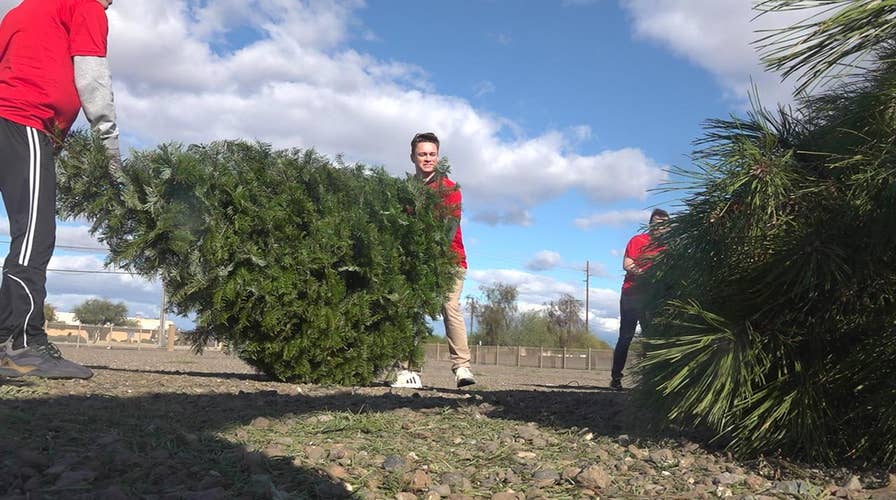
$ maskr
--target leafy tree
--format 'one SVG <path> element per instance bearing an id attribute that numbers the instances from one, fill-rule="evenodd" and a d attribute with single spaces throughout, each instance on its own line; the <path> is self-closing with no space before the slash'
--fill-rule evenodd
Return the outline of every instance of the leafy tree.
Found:
<path id="1" fill-rule="evenodd" d="M 161 277 L 168 291 L 171 311 L 196 314 L 197 329 L 190 335 L 197 351 L 211 339 L 222 340 L 247 363 L 276 379 L 286 381 L 349 384 L 363 384 L 397 361 L 420 356 L 418 340 L 430 332 L 426 317 L 437 315 L 455 280 L 456 267 L 448 239 L 448 220 L 438 213 L 439 196 L 413 178 L 397 179 L 379 168 L 334 163 L 313 151 L 275 150 L 266 144 L 230 141 L 188 146 L 170 144 L 133 154 L 124 166 L 122 182 L 110 190 L 105 152 L 95 138 L 74 133 L 59 160 L 59 210 L 63 216 L 88 218 L 96 236 L 110 248 L 110 261 L 146 277 Z"/>
<path id="2" fill-rule="evenodd" d="M 893 97 L 896 93 L 896 5 L 885 1 L 777 1 L 763 2 L 762 8 L 770 10 L 822 5 L 840 8 L 830 19 L 805 22 L 770 39 L 769 65 L 796 74 L 805 69 L 804 84 L 814 83 L 859 54 L 863 64 L 843 79 L 828 79 L 822 93 L 800 96 L 795 110 L 766 111 L 758 103 L 747 117 L 710 121 L 694 157 L 697 170 L 677 170 L 685 208 L 670 220 L 667 231 L 658 239 L 665 247 L 645 277 L 654 281 L 651 320 L 645 329 L 647 356 L 642 365 L 640 398 L 671 421 L 707 426 L 734 451 L 747 455 L 781 452 L 797 457 L 832 462 L 855 460 L 892 466 L 896 463 L 896 261 L 896 116 Z"/>
<path id="3" fill-rule="evenodd" d="M 562 293 L 559 299 L 555 301 L 550 301 L 547 305 L 546 314 L 550 331 L 555 335 L 557 339 L 558 347 L 569 347 L 573 336 L 579 335 L 586 330 L 584 321 L 581 316 L 583 307 L 583 303 L 567 293 Z"/>
<path id="4" fill-rule="evenodd" d="M 88 331 L 93 335 L 94 341 L 107 339 L 109 331 L 108 326 L 115 325 L 123 326 L 127 324 L 127 308 L 126 304 L 122 302 L 116 303 L 103 299 L 88 299 L 73 309 L 74 317 L 82 324 L 88 327 Z"/>
<path id="5" fill-rule="evenodd" d="M 478 319 L 483 342 L 492 345 L 498 345 L 504 339 L 511 329 L 517 310 L 516 300 L 518 296 L 518 292 L 515 286 L 496 282 L 493 286 L 481 285 L 480 289 L 485 297 L 485 302 L 479 305 L 476 315 Z"/>
<path id="6" fill-rule="evenodd" d="M 44 313 L 45 321 L 49 322 L 53 322 L 57 321 L 56 308 L 52 304 L 45 302 L 43 308 Z"/>

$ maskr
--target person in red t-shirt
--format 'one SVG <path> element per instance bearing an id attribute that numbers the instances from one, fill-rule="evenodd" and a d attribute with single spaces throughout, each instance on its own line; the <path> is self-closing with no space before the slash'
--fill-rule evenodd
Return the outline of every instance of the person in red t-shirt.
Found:
<path id="1" fill-rule="evenodd" d="M 55 245 L 55 217 L 56 183 L 54 157 L 81 109 L 107 149 L 110 167 L 110 183 L 119 182 L 121 162 L 110 75 L 106 59 L 108 26 L 105 10 L 112 4 L 112 0 L 25 0 L 8 12 L 0 23 L 0 189 L 8 216 L 11 240 L 10 251 L 4 263 L 2 284 L 0 288 L 0 375 L 15 377 L 25 375 L 52 378 L 89 378 L 93 373 L 87 368 L 63 359 L 59 350 L 47 340 L 43 312 L 47 266 Z"/>
<path id="2" fill-rule="evenodd" d="M 426 185 L 439 191 L 442 195 L 443 205 L 454 220 L 455 224 L 451 230 L 452 235 L 451 248 L 457 256 L 457 264 L 461 269 L 454 288 L 443 307 L 442 312 L 457 388 L 475 384 L 475 379 L 470 367 L 470 351 L 468 346 L 467 333 L 464 320 L 461 314 L 459 301 L 463 286 L 467 263 L 460 224 L 462 196 L 460 189 L 450 178 L 437 172 L 436 168 L 439 162 L 439 139 L 433 132 L 415 134 L 411 142 L 411 160 L 415 166 L 416 176 Z M 405 370 L 400 373 L 393 386 L 421 387 L 420 374 Z"/>
<path id="3" fill-rule="evenodd" d="M 626 272 L 622 288 L 620 303 L 620 324 L 619 337 L 614 350 L 610 387 L 618 390 L 623 388 L 621 383 L 630 345 L 638 323 L 643 323 L 643 308 L 644 292 L 638 282 L 638 276 L 651 266 L 652 259 L 661 249 L 651 245 L 651 237 L 668 218 L 668 213 L 661 209 L 655 209 L 651 215 L 649 223 L 649 232 L 636 235 L 628 242 L 623 259 L 623 268 Z"/>

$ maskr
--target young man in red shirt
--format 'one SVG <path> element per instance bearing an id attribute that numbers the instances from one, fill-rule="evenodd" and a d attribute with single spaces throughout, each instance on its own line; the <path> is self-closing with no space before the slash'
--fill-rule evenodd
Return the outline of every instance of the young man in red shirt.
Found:
<path id="1" fill-rule="evenodd" d="M 653 258 L 661 249 L 651 245 L 652 238 L 668 218 L 668 213 L 661 209 L 654 209 L 649 220 L 649 231 L 635 236 L 628 242 L 623 259 L 623 268 L 626 272 L 622 288 L 620 303 L 620 324 L 619 337 L 614 350 L 610 388 L 618 390 L 622 389 L 623 370 L 626 364 L 629 348 L 638 323 L 643 323 L 643 303 L 645 292 L 642 284 L 638 284 L 638 276 L 650 267 Z"/>
<path id="2" fill-rule="evenodd" d="M 0 23 L 0 188 L 9 220 L 11 241 L 9 254 L 4 262 L 2 284 L 0 288 L 0 375 L 15 377 L 27 375 L 50 378 L 90 378 L 92 370 L 62 358 L 57 348 L 47 341 L 43 309 L 46 294 L 46 270 L 55 246 L 55 217 L 56 183 L 54 157 L 81 109 L 107 148 L 110 162 L 110 183 L 117 181 L 121 163 L 110 76 L 106 60 L 108 24 L 105 12 L 113 0 L 23 0 L 18 6 L 9 11 Z"/>
<path id="3" fill-rule="evenodd" d="M 448 177 L 437 172 L 437 166 L 439 162 L 439 140 L 434 133 L 419 133 L 414 136 L 411 142 L 411 160 L 415 166 L 416 176 L 426 185 L 442 193 L 442 202 L 455 222 L 451 244 L 451 248 L 457 256 L 457 263 L 461 269 L 454 288 L 443 307 L 442 312 L 453 370 L 458 388 L 475 384 L 475 379 L 470 367 L 470 354 L 464 320 L 461 314 L 459 301 L 463 286 L 467 266 L 466 257 L 460 225 L 462 196 L 459 187 Z M 419 374 L 407 370 L 400 372 L 393 386 L 418 387 L 422 386 Z"/>

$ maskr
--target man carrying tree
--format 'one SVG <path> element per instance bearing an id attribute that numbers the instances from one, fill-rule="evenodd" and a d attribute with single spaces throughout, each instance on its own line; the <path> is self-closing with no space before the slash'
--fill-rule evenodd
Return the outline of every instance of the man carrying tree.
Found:
<path id="1" fill-rule="evenodd" d="M 468 345 L 466 327 L 461 313 L 459 300 L 462 291 L 467 264 L 460 225 L 462 196 L 459 187 L 445 175 L 437 171 L 439 160 L 439 138 L 432 132 L 415 134 L 411 142 L 411 159 L 415 167 L 416 176 L 427 186 L 439 192 L 442 197 L 442 203 L 454 223 L 450 231 L 451 241 L 451 248 L 457 256 L 457 265 L 461 268 L 454 288 L 443 307 L 442 312 L 456 384 L 459 388 L 477 383 L 470 368 L 470 351 Z M 422 387 L 419 374 L 408 370 L 402 370 L 392 385 L 396 387 Z"/>
<path id="2" fill-rule="evenodd" d="M 663 223 L 668 220 L 668 213 L 661 209 L 654 209 L 650 216 L 648 233 L 636 234 L 627 244 L 623 260 L 623 268 L 626 272 L 622 287 L 620 303 L 620 325 L 619 336 L 614 351 L 610 388 L 617 390 L 622 390 L 623 370 L 626 364 L 629 348 L 636 331 L 636 327 L 640 322 L 643 328 L 643 317 L 645 292 L 643 284 L 638 282 L 638 277 L 650 267 L 653 258 L 661 249 L 652 244 L 652 237 L 656 235 Z"/>
<path id="3" fill-rule="evenodd" d="M 13 377 L 28 375 L 50 378 L 90 378 L 92 370 L 62 358 L 59 350 L 47 340 L 43 309 L 47 267 L 55 246 L 55 217 L 56 183 L 54 155 L 61 145 L 81 109 L 107 149 L 113 181 L 117 181 L 121 163 L 110 76 L 106 59 L 108 23 L 105 11 L 114 0 L 25 0 L 8 12 L 0 24 L 0 188 L 9 220 L 11 241 L 9 253 L 4 263 L 0 299 L 0 365 L 0 374 Z"/>

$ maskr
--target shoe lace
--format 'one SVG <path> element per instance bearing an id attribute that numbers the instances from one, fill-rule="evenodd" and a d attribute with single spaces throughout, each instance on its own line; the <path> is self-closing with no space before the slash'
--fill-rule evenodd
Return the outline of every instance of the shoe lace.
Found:
<path id="1" fill-rule="evenodd" d="M 62 354 L 60 350 L 54 344 L 50 342 L 45 345 L 37 346 L 35 349 L 40 352 L 45 353 L 51 357 L 55 359 L 62 359 Z"/>

